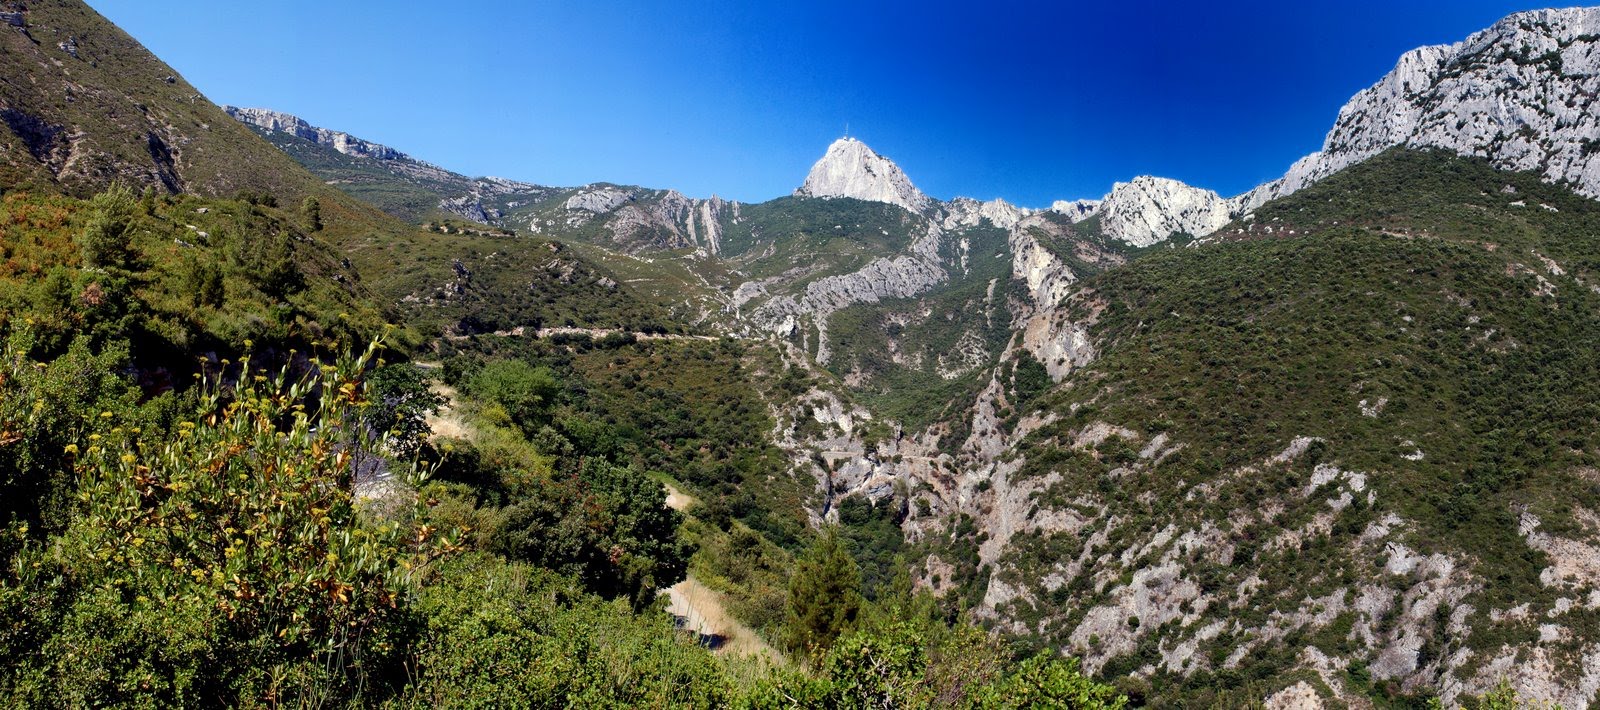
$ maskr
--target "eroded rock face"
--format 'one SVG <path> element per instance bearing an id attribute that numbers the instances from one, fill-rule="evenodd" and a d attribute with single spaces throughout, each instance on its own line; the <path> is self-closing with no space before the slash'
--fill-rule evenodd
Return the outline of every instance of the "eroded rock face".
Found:
<path id="1" fill-rule="evenodd" d="M 1600 7 L 1518 12 L 1456 44 L 1418 48 L 1402 56 L 1394 70 L 1373 86 L 1357 94 L 1342 109 L 1321 150 L 1296 162 L 1284 177 L 1236 198 L 1235 210 L 1243 213 L 1395 146 L 1442 148 L 1464 155 L 1484 157 L 1506 170 L 1539 170 L 1551 182 L 1570 181 L 1581 195 L 1600 198 L 1600 116 L 1593 107 L 1600 83 Z"/>
<path id="2" fill-rule="evenodd" d="M 892 298 L 908 298 L 922 294 L 948 279 L 949 275 L 939 253 L 945 234 L 937 225 L 927 221 L 924 232 L 912 242 L 906 254 L 874 260 L 855 272 L 818 279 L 807 284 L 800 296 L 781 295 L 762 304 L 749 314 L 750 319 L 765 330 L 781 334 L 793 332 L 798 317 L 809 316 L 816 325 L 818 341 L 816 359 L 818 363 L 827 363 L 831 355 L 828 343 L 827 320 L 832 314 L 848 306 L 864 303 L 875 303 Z"/>
<path id="3" fill-rule="evenodd" d="M 675 190 L 658 191 L 641 188 L 600 184 L 583 187 L 567 198 L 562 205 L 565 226 L 575 228 L 599 219 L 617 244 L 628 250 L 697 248 L 714 255 L 720 252 L 724 217 L 738 213 L 738 204 L 715 197 L 704 200 L 690 198 Z"/>
<path id="4" fill-rule="evenodd" d="M 1066 215 L 1072 222 L 1079 222 L 1093 215 L 1100 205 L 1100 201 L 1079 199 L 1074 201 L 1058 200 L 1052 203 L 1051 211 Z"/>
<path id="5" fill-rule="evenodd" d="M 1039 239 L 1040 232 L 1048 229 L 1050 223 L 1044 219 L 1035 218 L 1027 220 L 1009 233 L 1012 258 L 1012 277 L 1025 283 L 1029 294 L 1036 305 L 1041 308 L 1051 308 L 1060 303 L 1070 291 L 1077 279 L 1076 275 L 1061 258 L 1042 244 Z"/>
<path id="6" fill-rule="evenodd" d="M 851 138 L 841 138 L 830 145 L 825 154 L 813 167 L 802 185 L 795 192 L 795 196 L 824 198 L 843 197 L 898 205 L 913 212 L 924 213 L 934 205 L 933 201 L 917 189 L 903 171 L 894 163 L 875 152 L 861 141 Z"/>
<path id="7" fill-rule="evenodd" d="M 1138 247 L 1160 242 L 1177 232 L 1203 237 L 1271 200 L 1290 194 L 1396 146 L 1445 149 L 1466 156 L 1484 157 L 1505 170 L 1538 170 L 1551 182 L 1570 182 L 1578 193 L 1600 199 L 1600 113 L 1594 103 L 1600 92 L 1600 7 L 1518 12 L 1456 44 L 1420 48 L 1403 54 L 1393 71 L 1355 96 L 1342 109 L 1321 150 L 1298 160 L 1282 178 L 1230 199 L 1171 180 L 1143 177 L 1116 185 L 1103 201 L 1056 201 L 1051 209 L 1077 221 L 1099 216 L 1106 235 Z"/>
<path id="8" fill-rule="evenodd" d="M 580 191 L 567 199 L 563 207 L 569 210 L 581 210 L 596 214 L 603 214 L 608 213 L 635 199 L 638 191 L 609 186 L 602 186 L 597 188 Z"/>

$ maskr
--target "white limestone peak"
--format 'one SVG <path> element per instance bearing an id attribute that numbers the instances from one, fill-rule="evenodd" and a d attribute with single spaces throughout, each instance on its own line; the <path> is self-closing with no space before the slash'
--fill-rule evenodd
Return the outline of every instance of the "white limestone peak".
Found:
<path id="1" fill-rule="evenodd" d="M 815 163 L 803 184 L 795 191 L 796 196 L 825 198 L 844 197 L 898 205 L 913 212 L 924 213 L 933 205 L 933 201 L 917 189 L 901 169 L 893 162 L 877 153 L 858 139 L 846 137 L 837 140 L 829 146 L 823 157 Z"/>

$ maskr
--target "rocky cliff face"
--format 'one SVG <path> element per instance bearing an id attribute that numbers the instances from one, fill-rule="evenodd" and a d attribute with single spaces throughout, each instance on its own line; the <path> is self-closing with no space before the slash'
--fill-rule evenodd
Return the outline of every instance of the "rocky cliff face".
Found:
<path id="1" fill-rule="evenodd" d="M 1091 200 L 1081 199 L 1072 201 L 1060 200 L 1053 202 L 1050 210 L 1066 216 L 1075 222 L 1084 220 L 1093 215 L 1101 202 L 1097 200 Z"/>
<path id="2" fill-rule="evenodd" d="M 1264 203 L 1292 193 L 1395 146 L 1439 148 L 1470 156 L 1485 157 L 1504 170 L 1539 170 L 1550 182 L 1569 183 L 1582 195 L 1600 198 L 1600 115 L 1594 103 L 1600 94 L 1600 7 L 1518 12 L 1456 44 L 1418 48 L 1402 56 L 1394 70 L 1373 86 L 1357 94 L 1342 109 L 1320 152 L 1301 158 L 1281 178 L 1231 199 L 1167 179 L 1143 177 L 1116 186 L 1104 201 L 1057 201 L 1051 209 L 1079 220 L 1100 215 L 1104 234 L 1138 247 L 1168 239 L 1175 231 L 1203 237 Z"/>
<path id="3" fill-rule="evenodd" d="M 1403 55 L 1392 72 L 1345 104 L 1321 151 L 1299 160 L 1282 178 L 1236 198 L 1235 209 L 1243 213 L 1395 146 L 1443 148 L 1467 156 L 1485 157 L 1504 169 L 1540 171 L 1548 181 L 1570 183 L 1579 194 L 1600 198 L 1600 114 L 1595 113 L 1595 98 L 1600 95 L 1600 7 L 1518 12 L 1457 44 L 1419 48 Z"/>
<path id="4" fill-rule="evenodd" d="M 919 191 L 896 164 L 875 152 L 861 141 L 851 138 L 841 138 L 830 145 L 823 157 L 815 164 L 801 187 L 795 191 L 795 196 L 824 198 L 845 197 L 898 205 L 914 212 L 923 213 L 933 206 L 933 200 Z"/>
<path id="5" fill-rule="evenodd" d="M 724 220 L 736 218 L 740 204 L 714 196 L 708 199 L 690 198 L 675 190 L 653 190 L 637 187 L 597 184 L 577 189 L 555 208 L 523 213 L 519 218 L 531 231 L 558 234 L 563 230 L 574 230 L 597 224 L 612 243 L 630 252 L 666 249 L 698 249 L 708 255 L 720 254 Z"/>
<path id="6" fill-rule="evenodd" d="M 242 108 L 223 105 L 223 110 L 238 121 L 267 131 L 288 133 L 318 144 L 330 147 L 344 155 L 381 160 L 421 162 L 393 148 L 363 140 L 346 133 L 317 127 L 294 115 L 260 108 Z"/>
<path id="7" fill-rule="evenodd" d="M 824 277 L 808 283 L 801 294 L 779 296 L 766 301 L 748 315 L 751 320 L 766 330 L 786 335 L 794 334 L 802 319 L 809 319 L 816 327 L 816 362 L 826 364 L 829 359 L 828 320 L 833 313 L 852 305 L 917 296 L 946 281 L 949 275 L 940 253 L 946 234 L 932 221 L 926 223 L 924 232 L 913 241 L 907 253 L 873 260 L 862 268 L 847 274 Z"/>

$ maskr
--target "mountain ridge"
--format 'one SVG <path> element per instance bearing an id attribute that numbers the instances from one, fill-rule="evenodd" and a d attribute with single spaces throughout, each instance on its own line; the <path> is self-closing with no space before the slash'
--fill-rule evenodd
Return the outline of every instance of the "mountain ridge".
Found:
<path id="1" fill-rule="evenodd" d="M 1541 169 L 1552 181 L 1574 181 L 1585 195 L 1600 197 L 1600 123 L 1587 108 L 1600 91 L 1599 7 L 1517 12 L 1457 43 L 1422 47 L 1402 54 L 1393 70 L 1343 104 L 1321 150 L 1297 160 L 1283 176 L 1230 198 L 1168 178 L 1141 176 L 1114 184 L 1101 199 L 1057 200 L 1050 207 L 1079 221 L 1103 214 L 1100 226 L 1107 236 L 1137 247 L 1149 246 L 1179 233 L 1202 238 L 1271 199 L 1285 196 L 1396 145 L 1445 148 L 1463 155 L 1489 155 L 1504 169 Z M 846 137 L 833 141 L 793 194 L 811 197 L 849 197 L 898 205 L 914 213 L 929 214 L 941 206 L 961 213 L 955 220 L 971 219 L 964 197 L 940 200 L 919 191 L 903 169 L 856 138 Z M 1039 210 L 1008 205 L 1005 209 L 989 208 L 1007 222 Z M 470 201 L 457 213 L 469 217 L 479 216 Z M 1523 89 L 1493 89 L 1514 82 Z M 349 146 L 368 144 L 351 136 Z"/>

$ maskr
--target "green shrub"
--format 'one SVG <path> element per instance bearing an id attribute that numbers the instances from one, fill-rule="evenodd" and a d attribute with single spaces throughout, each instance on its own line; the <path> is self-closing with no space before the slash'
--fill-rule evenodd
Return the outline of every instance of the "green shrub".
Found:
<path id="1" fill-rule="evenodd" d="M 507 703 L 528 707 L 716 707 L 728 705 L 732 689 L 722 669 L 711 655 L 674 631 L 667 616 L 658 614 L 633 615 L 625 604 L 600 602 L 567 579 L 544 570 L 475 552 L 443 565 L 439 579 L 425 590 L 417 607 L 427 624 L 414 662 L 419 672 L 400 705 L 423 707 L 504 707 Z"/>
<path id="2" fill-rule="evenodd" d="M 231 388 L 214 381 L 204 389 L 197 421 L 179 423 L 171 436 L 145 429 L 111 409 L 100 414 L 102 433 L 89 434 L 86 448 L 66 447 L 77 482 L 75 518 L 48 545 L 32 545 L 19 554 L 3 613 L 9 619 L 22 614 L 42 652 L 10 658 L 0 682 L 32 704 L 51 698 L 87 698 L 96 703 L 173 705 L 302 702 L 380 694 L 395 681 L 412 620 L 407 604 L 428 561 L 457 547 L 419 519 L 414 495 L 392 492 L 388 508 L 400 517 L 366 520 L 352 493 L 358 470 L 374 460 L 357 416 L 364 398 L 360 376 L 375 350 L 297 377 L 241 367 Z"/>

